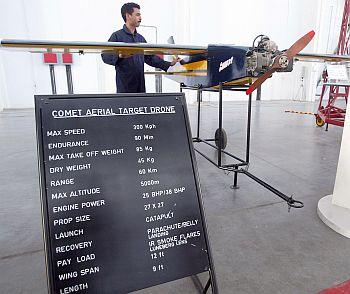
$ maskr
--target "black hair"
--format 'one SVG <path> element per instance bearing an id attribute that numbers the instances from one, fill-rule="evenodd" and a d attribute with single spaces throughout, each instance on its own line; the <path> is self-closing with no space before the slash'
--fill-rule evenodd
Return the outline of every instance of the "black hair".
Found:
<path id="1" fill-rule="evenodd" d="M 140 6 L 138 4 L 131 2 L 127 3 L 125 3 L 121 8 L 121 14 L 123 18 L 124 22 L 126 22 L 126 13 L 131 14 L 133 13 L 134 8 L 140 9 Z"/>

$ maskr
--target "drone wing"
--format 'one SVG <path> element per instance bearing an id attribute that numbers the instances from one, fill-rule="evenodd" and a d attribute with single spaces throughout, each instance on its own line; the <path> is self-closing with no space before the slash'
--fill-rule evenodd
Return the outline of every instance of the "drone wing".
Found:
<path id="1" fill-rule="evenodd" d="M 19 49 L 35 53 L 37 52 L 42 53 L 48 52 L 59 53 L 65 52 L 85 54 L 86 53 L 114 53 L 130 55 L 135 54 L 139 54 L 152 55 L 156 54 L 169 55 L 186 55 L 188 56 L 205 53 L 207 52 L 207 47 L 201 46 L 190 46 L 186 45 L 164 44 L 136 43 L 110 42 L 89 42 L 67 41 L 28 40 L 9 39 L 1 40 L 0 47 L 12 49 Z"/>
<path id="2" fill-rule="evenodd" d="M 350 62 L 350 55 L 345 55 L 325 54 L 314 54 L 302 53 L 298 53 L 294 58 L 294 60 L 298 61 L 317 62 Z"/>

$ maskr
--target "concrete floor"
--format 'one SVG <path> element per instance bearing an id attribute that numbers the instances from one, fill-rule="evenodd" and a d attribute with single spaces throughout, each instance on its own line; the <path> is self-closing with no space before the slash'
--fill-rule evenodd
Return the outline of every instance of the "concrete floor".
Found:
<path id="1" fill-rule="evenodd" d="M 248 170 L 288 195 L 293 194 L 296 199 L 303 201 L 306 206 L 302 209 L 293 209 L 288 214 L 287 205 L 279 198 L 244 175 L 239 175 L 240 190 L 230 189 L 233 177 L 216 168 L 198 154 L 197 159 L 217 279 L 220 293 L 314 293 L 350 278 L 350 240 L 336 233 L 323 224 L 315 212 L 319 198 L 332 193 L 335 178 L 342 128 L 330 126 L 329 131 L 316 127 L 312 116 L 283 113 L 286 109 L 313 112 L 316 106 L 312 103 L 278 102 L 254 102 L 252 115 L 251 164 Z M 47 293 L 41 222 L 41 214 L 36 152 L 34 110 L 7 110 L 0 113 L 0 202 L 0 293 Z M 224 102 L 224 127 L 228 136 L 228 151 L 243 157 L 245 149 L 246 102 Z M 217 127 L 217 104 L 203 102 L 202 137 L 212 137 Z M 193 285 L 189 279 L 179 281 L 137 292 L 139 293 L 195 293 Z M 193 132 L 196 125 L 196 105 L 189 107 Z M 203 146 L 198 147 L 214 158 L 215 152 Z"/>

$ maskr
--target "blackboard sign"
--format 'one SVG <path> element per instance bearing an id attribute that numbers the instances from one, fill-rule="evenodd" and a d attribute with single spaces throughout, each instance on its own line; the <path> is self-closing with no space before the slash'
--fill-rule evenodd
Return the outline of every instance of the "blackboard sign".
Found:
<path id="1" fill-rule="evenodd" d="M 185 101 L 182 93 L 175 94 L 35 96 L 37 129 L 45 240 L 46 246 L 48 273 L 51 293 L 125 293 L 208 271 L 212 274 L 212 263 L 204 220 Z"/>

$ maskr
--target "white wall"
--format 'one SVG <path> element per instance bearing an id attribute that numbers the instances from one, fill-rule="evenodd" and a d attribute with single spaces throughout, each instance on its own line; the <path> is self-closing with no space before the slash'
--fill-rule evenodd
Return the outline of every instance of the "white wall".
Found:
<path id="1" fill-rule="evenodd" d="M 278 43 L 280 49 L 287 48 L 300 37 L 313 28 L 316 32 L 315 40 L 304 50 L 309 52 L 332 53 L 337 43 L 344 0 L 281 0 L 247 1 L 243 4 L 237 0 L 193 0 L 189 1 L 183 0 L 172 1 L 168 0 L 135 1 L 141 5 L 143 24 L 158 27 L 158 43 L 164 43 L 169 36 L 174 35 L 176 43 L 204 45 L 211 43 L 221 43 L 243 45 L 250 45 L 256 35 L 263 33 Z M 53 40 L 106 41 L 112 32 L 121 28 L 123 23 L 120 13 L 120 8 L 124 1 L 104 0 L 98 2 L 91 0 L 46 0 L 14 0 L 10 1 L 0 0 L 0 10 L 2 14 L 0 21 L 0 38 L 47 39 Z M 51 90 L 48 66 L 43 64 L 42 55 L 0 50 L 0 108 L 14 108 L 33 107 L 33 94 L 50 94 Z M 298 63 L 292 73 L 276 74 L 263 85 L 263 99 L 299 99 L 313 100 L 315 86 L 321 67 Z M 75 93 L 115 93 L 114 67 L 103 64 L 99 56 L 86 54 L 82 56 L 74 55 L 73 75 L 74 89 Z M 55 66 L 58 93 L 62 94 L 67 93 L 65 70 L 64 66 Z M 163 92 L 178 92 L 179 86 L 171 81 L 163 79 Z M 149 42 L 155 42 L 155 33 L 153 29 L 139 28 Z M 148 76 L 146 85 L 149 92 L 154 91 L 154 77 Z M 233 94 L 225 99 L 246 99 L 245 95 Z M 306 95 L 302 98 L 300 89 L 303 72 L 305 76 L 303 85 Z M 208 93 L 207 99 L 217 99 Z"/>

